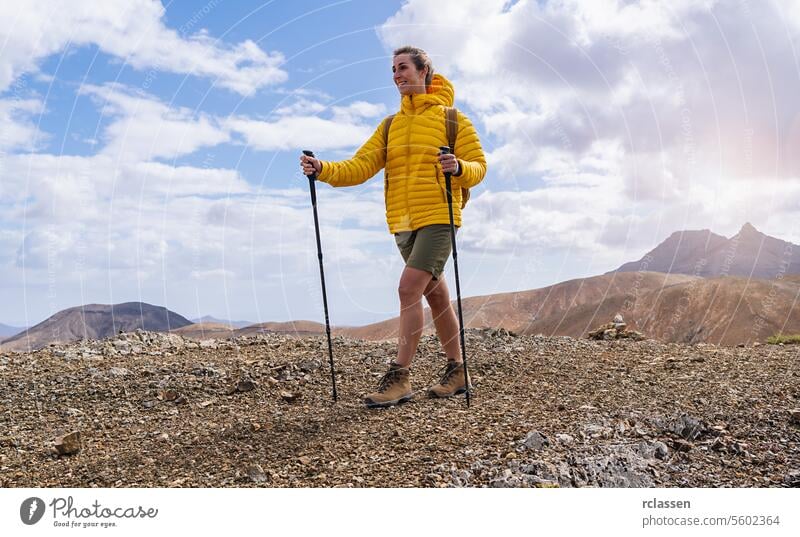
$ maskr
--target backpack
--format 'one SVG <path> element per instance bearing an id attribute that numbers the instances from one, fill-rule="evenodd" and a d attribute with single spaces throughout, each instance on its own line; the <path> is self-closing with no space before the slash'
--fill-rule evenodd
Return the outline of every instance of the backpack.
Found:
<path id="1" fill-rule="evenodd" d="M 451 153 L 455 154 L 455 146 L 458 128 L 458 110 L 454 107 L 445 107 L 446 115 L 446 120 L 447 140 Z M 390 114 L 384 123 L 383 134 L 384 141 L 385 161 L 388 153 L 388 135 L 391 124 L 396 114 Z M 467 203 L 470 197 L 470 193 L 469 188 L 461 187 L 461 208 L 463 209 Z"/>

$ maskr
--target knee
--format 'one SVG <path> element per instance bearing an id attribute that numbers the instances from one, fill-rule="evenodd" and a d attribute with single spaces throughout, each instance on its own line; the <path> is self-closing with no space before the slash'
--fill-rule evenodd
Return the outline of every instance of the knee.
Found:
<path id="1" fill-rule="evenodd" d="M 398 288 L 398 293 L 400 300 L 401 304 L 413 304 L 421 299 L 421 295 L 420 291 L 416 287 L 406 284 L 402 280 Z"/>
<path id="2" fill-rule="evenodd" d="M 429 306 L 433 309 L 441 310 L 442 309 L 449 305 L 449 296 L 446 290 L 441 286 L 433 287 L 435 288 L 425 295 Z"/>

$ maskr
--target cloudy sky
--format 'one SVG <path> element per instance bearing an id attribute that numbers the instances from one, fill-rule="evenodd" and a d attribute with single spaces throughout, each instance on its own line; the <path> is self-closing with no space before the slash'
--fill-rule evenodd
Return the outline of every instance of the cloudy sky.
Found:
<path id="1" fill-rule="evenodd" d="M 676 230 L 707 228 L 730 237 L 747 221 L 769 234 L 800 244 L 800 0 L 542 1 L 448 0 L 301 2 L 20 0 L 0 5 L 0 323 L 27 327 L 62 309 L 80 304 L 140 301 L 165 306 L 189 318 L 205 315 L 248 321 L 323 319 L 308 185 L 297 169 L 299 149 L 308 148 L 329 161 L 349 157 L 400 101 L 391 79 L 391 50 L 407 43 L 425 48 L 456 89 L 456 105 L 474 120 L 489 161 L 488 177 L 473 192 L 458 243 L 462 288 L 466 296 L 540 287 L 568 279 L 600 274 L 639 257 Z M 380 177 L 358 187 L 336 190 L 320 184 L 319 203 L 332 323 L 342 325 L 377 321 L 397 314 L 396 285 L 403 265 L 384 220 Z"/>

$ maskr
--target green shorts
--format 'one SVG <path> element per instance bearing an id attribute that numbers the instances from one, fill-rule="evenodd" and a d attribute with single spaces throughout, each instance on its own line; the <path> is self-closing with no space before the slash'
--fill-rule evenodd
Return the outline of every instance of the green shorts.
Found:
<path id="1" fill-rule="evenodd" d="M 401 232 L 395 234 L 395 240 L 402 256 L 408 266 L 431 273 L 434 280 L 438 280 L 443 271 L 447 260 L 450 255 L 452 247 L 449 224 L 434 224 L 412 231 Z M 454 227 L 457 233 L 459 227 Z"/>

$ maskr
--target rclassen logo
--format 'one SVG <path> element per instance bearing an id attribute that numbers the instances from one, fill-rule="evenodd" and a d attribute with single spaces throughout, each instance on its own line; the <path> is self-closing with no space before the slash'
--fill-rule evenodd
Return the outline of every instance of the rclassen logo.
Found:
<path id="1" fill-rule="evenodd" d="M 45 511 L 45 502 L 41 499 L 37 497 L 32 497 L 23 501 L 20 508 L 20 516 L 23 523 L 27 525 L 33 525 L 40 521 Z"/>

